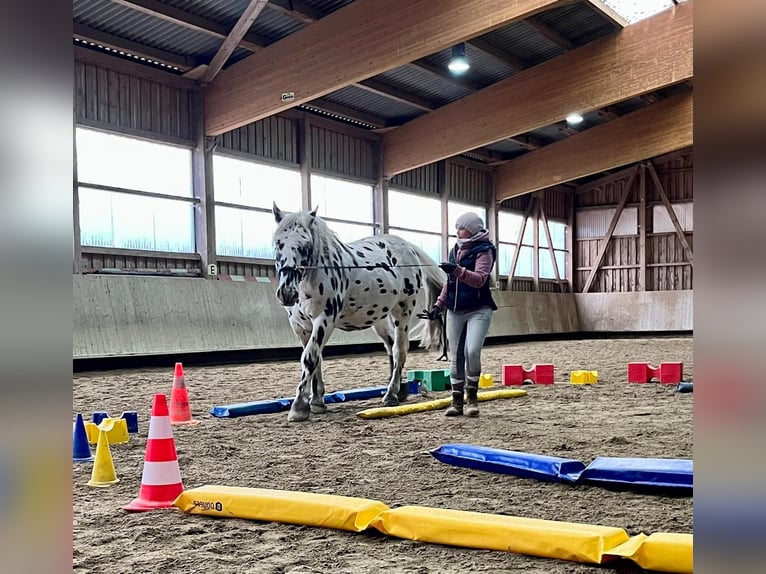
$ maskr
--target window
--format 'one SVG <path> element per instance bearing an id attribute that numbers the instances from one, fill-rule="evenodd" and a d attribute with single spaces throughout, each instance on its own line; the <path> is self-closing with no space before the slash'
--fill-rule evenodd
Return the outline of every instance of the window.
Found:
<path id="1" fill-rule="evenodd" d="M 318 207 L 318 215 L 328 222 L 329 228 L 336 232 L 343 243 L 374 235 L 373 200 L 373 189 L 371 185 L 312 174 L 311 179 L 311 201 L 312 207 Z"/>
<path id="2" fill-rule="evenodd" d="M 675 233 L 675 228 L 667 210 L 664 205 L 654 205 L 652 215 L 653 218 L 652 227 L 654 233 Z M 689 202 L 671 204 L 682 230 L 686 232 L 693 232 L 693 203 Z"/>
<path id="3" fill-rule="evenodd" d="M 194 231 L 194 203 L 192 182 L 190 149 L 78 127 L 76 137 L 77 169 L 81 244 L 87 246 L 184 253 L 195 252 Z"/>
<path id="4" fill-rule="evenodd" d="M 548 223 L 556 266 L 554 271 L 553 262 L 542 220 L 541 219 L 539 229 L 539 251 L 538 255 L 539 273 L 540 278 L 555 279 L 556 275 L 555 271 L 558 271 L 559 278 L 566 279 L 566 259 L 567 255 L 566 246 L 566 238 L 567 226 L 563 223 L 549 220 Z"/>
<path id="5" fill-rule="evenodd" d="M 498 273 L 502 275 L 510 275 L 512 262 L 517 248 L 518 237 L 524 218 L 522 214 L 510 211 L 500 210 L 498 214 Z M 533 265 L 534 250 L 533 246 L 534 222 L 529 218 L 525 227 L 518 258 L 516 268 L 513 272 L 514 277 L 532 277 L 534 272 Z"/>
<path id="6" fill-rule="evenodd" d="M 420 247 L 433 259 L 438 262 L 442 260 L 441 214 L 441 202 L 439 198 L 425 196 L 393 189 L 389 189 L 388 196 L 389 226 L 389 232 L 400 237 Z"/>
<path id="7" fill-rule="evenodd" d="M 616 208 L 599 208 L 581 209 L 576 212 L 576 224 L 578 232 L 578 237 L 584 239 L 601 238 L 605 236 L 615 212 Z M 616 236 L 637 235 L 638 231 L 638 212 L 636 207 L 625 207 L 622 212 L 615 227 L 613 235 Z"/>
<path id="8" fill-rule="evenodd" d="M 213 169 L 215 202 L 216 254 L 224 256 L 249 257 L 267 259 L 273 258 L 274 253 L 272 237 L 275 225 L 272 209 L 273 201 L 285 212 L 301 210 L 301 177 L 299 171 L 233 158 L 215 153 L 213 157 Z"/>

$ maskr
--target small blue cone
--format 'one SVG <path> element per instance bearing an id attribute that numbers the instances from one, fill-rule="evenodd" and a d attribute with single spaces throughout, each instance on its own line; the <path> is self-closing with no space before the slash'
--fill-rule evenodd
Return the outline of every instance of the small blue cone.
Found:
<path id="1" fill-rule="evenodd" d="M 78 412 L 75 424 L 73 435 L 73 461 L 78 462 L 89 462 L 94 460 L 94 457 L 90 449 L 83 419 L 81 414 Z"/>

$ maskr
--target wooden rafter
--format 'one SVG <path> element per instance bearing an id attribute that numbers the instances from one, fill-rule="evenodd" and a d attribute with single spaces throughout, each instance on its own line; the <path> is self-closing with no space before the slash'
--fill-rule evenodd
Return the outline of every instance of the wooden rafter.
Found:
<path id="1" fill-rule="evenodd" d="M 575 44 L 558 32 L 546 24 L 536 16 L 532 16 L 524 21 L 537 32 L 549 40 L 565 50 L 571 50 L 575 48 Z"/>
<path id="2" fill-rule="evenodd" d="M 541 197 L 538 206 L 539 215 L 542 221 L 550 255 L 553 266 L 555 278 L 562 292 L 566 292 L 565 282 L 562 283 L 558 269 L 557 261 L 555 257 L 555 252 L 552 241 L 548 220 L 544 210 L 542 199 Z"/>
<path id="3" fill-rule="evenodd" d="M 512 160 L 498 167 L 496 171 L 496 201 L 502 200 L 602 172 L 612 168 L 617 168 L 676 150 L 681 150 L 693 144 L 693 94 L 689 92 L 672 97 L 651 106 L 645 107 L 607 123 L 584 131 L 578 134 Z M 590 183 L 587 188 L 592 188 L 594 184 Z"/>
<path id="4" fill-rule="evenodd" d="M 588 109 L 599 109 L 625 99 L 683 81 L 693 76 L 693 3 L 690 2 L 637 23 L 609 36 L 604 37 L 512 76 L 469 96 L 415 119 L 384 135 L 384 173 L 387 177 L 509 137 L 528 132 L 560 121 L 570 112 L 588 102 Z M 523 106 L 508 106 L 506 102 L 524 102 Z"/>
<path id="5" fill-rule="evenodd" d="M 645 165 L 651 176 L 660 196 L 661 200 L 665 207 L 672 222 L 680 242 L 684 250 L 687 260 L 693 265 L 693 255 L 692 250 L 687 240 L 670 201 L 653 164 L 651 161 L 647 161 Z"/>
<path id="6" fill-rule="evenodd" d="M 428 0 L 356 0 L 331 14 L 236 63 L 224 70 L 206 89 L 207 135 L 216 135 L 310 101 L 341 88 L 414 61 L 476 36 L 559 4 L 564 0 L 465 0 L 447 3 Z M 293 92 L 291 99 L 279 97 L 286 92 Z"/>
<path id="7" fill-rule="evenodd" d="M 307 24 L 312 23 L 322 18 L 324 14 L 308 5 L 298 0 L 269 0 L 268 7 L 270 9 Z"/>
<path id="8" fill-rule="evenodd" d="M 433 111 L 438 105 L 426 99 L 393 87 L 374 79 L 368 79 L 354 84 L 355 86 L 370 92 L 378 94 L 411 106 L 422 111 Z"/>
<path id="9" fill-rule="evenodd" d="M 245 8 L 236 23 L 222 43 L 218 50 L 211 60 L 202 78 L 203 83 L 208 83 L 212 81 L 219 72 L 234 51 L 253 23 L 268 2 L 268 0 L 251 0 Z"/>
<path id="10" fill-rule="evenodd" d="M 520 71 L 528 67 L 526 63 L 519 58 L 506 53 L 480 38 L 474 38 L 466 42 L 476 49 L 489 55 L 507 65 L 516 71 Z"/>
<path id="11" fill-rule="evenodd" d="M 638 166 L 636 166 L 624 188 L 619 203 L 611 220 L 598 252 L 596 259 L 593 263 L 582 292 L 586 293 L 590 290 L 613 235 L 615 229 L 630 194 L 631 189 L 638 173 Z"/>

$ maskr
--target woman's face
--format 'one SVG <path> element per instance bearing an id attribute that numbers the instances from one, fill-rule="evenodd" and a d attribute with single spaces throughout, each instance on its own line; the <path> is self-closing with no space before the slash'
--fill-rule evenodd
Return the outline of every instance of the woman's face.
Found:
<path id="1" fill-rule="evenodd" d="M 472 235 L 469 231 L 462 227 L 458 227 L 457 230 L 457 237 L 461 239 L 466 239 L 471 237 Z"/>

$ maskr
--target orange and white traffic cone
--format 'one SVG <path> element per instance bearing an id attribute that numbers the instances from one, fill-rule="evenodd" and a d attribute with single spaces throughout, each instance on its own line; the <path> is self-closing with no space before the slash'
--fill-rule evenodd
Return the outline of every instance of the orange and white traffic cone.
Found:
<path id="1" fill-rule="evenodd" d="M 201 422 L 192 418 L 188 395 L 188 390 L 185 384 L 185 377 L 182 363 L 178 362 L 175 366 L 171 395 L 169 415 L 171 424 L 176 425 L 194 426 Z"/>
<path id="2" fill-rule="evenodd" d="M 145 511 L 171 507 L 174 500 L 183 491 L 183 487 L 168 410 L 166 395 L 162 394 L 155 394 L 153 402 L 140 490 L 138 497 L 122 508 L 127 511 Z"/>

